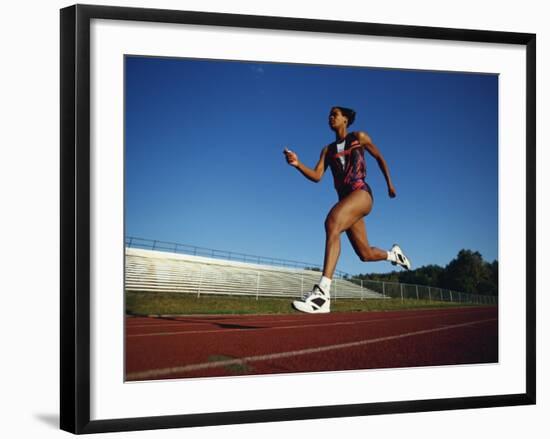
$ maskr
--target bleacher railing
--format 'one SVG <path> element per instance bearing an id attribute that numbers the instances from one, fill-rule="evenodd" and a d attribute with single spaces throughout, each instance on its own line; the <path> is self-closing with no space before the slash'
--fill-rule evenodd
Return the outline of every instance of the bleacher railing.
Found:
<path id="1" fill-rule="evenodd" d="M 135 237 L 125 237 L 125 243 L 126 247 L 162 251 L 214 258 L 233 261 L 290 268 L 306 269 L 316 271 L 322 271 L 322 267 L 318 264 L 254 255 L 231 251 L 214 249 L 173 242 Z M 336 269 L 335 274 L 337 278 L 351 277 L 349 273 L 344 272 Z"/>

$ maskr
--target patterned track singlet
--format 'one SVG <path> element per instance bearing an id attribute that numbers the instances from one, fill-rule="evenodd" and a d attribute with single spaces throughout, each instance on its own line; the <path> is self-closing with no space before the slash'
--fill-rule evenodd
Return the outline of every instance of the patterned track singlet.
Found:
<path id="1" fill-rule="evenodd" d="M 337 141 L 331 143 L 328 147 L 326 158 L 333 174 L 334 181 L 334 185 L 340 200 L 356 190 L 365 190 L 373 197 L 371 189 L 365 181 L 366 175 L 366 164 L 364 156 L 364 147 L 360 143 L 355 133 L 351 131 L 345 138 L 344 150 L 338 154 Z M 343 155 L 345 158 L 345 165 L 343 165 L 340 159 Z"/>

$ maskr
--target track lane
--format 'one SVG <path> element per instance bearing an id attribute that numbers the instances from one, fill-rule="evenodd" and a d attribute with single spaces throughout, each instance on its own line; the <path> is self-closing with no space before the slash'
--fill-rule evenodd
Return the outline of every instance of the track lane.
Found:
<path id="1" fill-rule="evenodd" d="M 129 321 L 139 323 L 140 328 L 128 326 L 126 359 L 128 379 L 147 379 L 268 373 L 285 373 L 311 371 L 360 369 L 387 367 L 408 367 L 424 365 L 459 364 L 498 361 L 496 307 L 369 313 L 343 313 L 324 315 L 249 316 L 187 317 L 169 321 L 164 329 L 157 321 L 154 327 L 148 328 L 143 319 Z M 303 354 L 277 355 L 347 343 L 360 343 L 356 346 Z M 147 378 L 139 373 L 164 369 L 177 370 Z M 265 360 L 239 363 L 238 359 L 266 356 Z M 202 364 L 209 367 L 187 370 L 186 366 Z M 210 367 L 217 362 L 222 362 L 220 367 Z M 458 327 L 451 329 L 441 329 L 453 325 Z M 469 327 L 468 322 L 479 322 Z M 401 337 L 415 332 L 419 334 Z M 379 339 L 375 344 L 367 342 Z M 173 324 L 179 325 L 174 332 Z"/>

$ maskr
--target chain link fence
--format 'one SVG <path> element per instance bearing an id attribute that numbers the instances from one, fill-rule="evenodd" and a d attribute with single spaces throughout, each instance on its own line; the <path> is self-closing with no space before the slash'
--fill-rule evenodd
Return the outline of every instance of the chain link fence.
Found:
<path id="1" fill-rule="evenodd" d="M 443 301 L 461 303 L 468 303 L 494 305 L 498 304 L 498 296 L 471 294 L 435 287 L 420 285 L 381 281 L 357 279 L 353 277 L 350 281 L 364 288 L 380 293 L 385 297 L 401 299 L 401 300 L 410 299 L 434 301 Z"/>

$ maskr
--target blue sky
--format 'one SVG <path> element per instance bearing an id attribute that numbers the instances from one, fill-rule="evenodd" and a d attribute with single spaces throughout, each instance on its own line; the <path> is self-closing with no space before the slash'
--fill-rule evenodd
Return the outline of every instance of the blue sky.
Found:
<path id="1" fill-rule="evenodd" d="M 416 267 L 429 264 L 446 265 L 463 248 L 479 251 L 488 262 L 498 258 L 498 77 L 494 75 L 225 61 L 126 57 L 125 140 L 125 223 L 127 235 L 321 264 L 324 251 L 324 218 L 337 199 L 329 169 L 318 185 L 305 179 L 298 171 L 286 164 L 282 151 L 288 145 L 309 168 L 315 166 L 322 148 L 335 139 L 326 122 L 331 106 L 338 105 L 356 109 L 357 117 L 350 129 L 366 131 L 385 157 L 397 192 L 395 200 L 388 197 L 385 182 L 376 162 L 367 155 L 367 179 L 374 192 L 374 209 L 366 219 L 369 244 L 385 249 L 398 242 Z M 351 273 L 387 272 L 395 268 L 386 262 L 362 263 L 355 255 L 344 234 L 338 269 Z"/>

